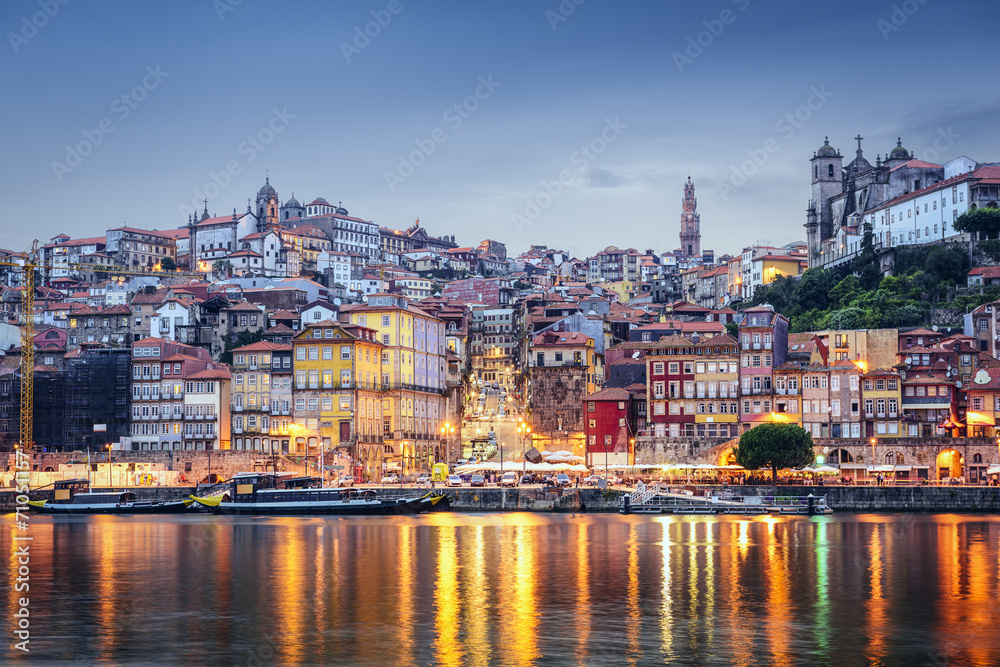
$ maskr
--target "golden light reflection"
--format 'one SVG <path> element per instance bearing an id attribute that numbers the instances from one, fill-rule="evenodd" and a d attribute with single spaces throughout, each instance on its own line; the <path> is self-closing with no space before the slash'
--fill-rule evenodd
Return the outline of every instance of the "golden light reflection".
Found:
<path id="1" fill-rule="evenodd" d="M 886 602 L 883 590 L 883 557 L 882 530 L 884 524 L 872 526 L 872 533 L 870 547 L 870 592 L 869 599 L 866 603 L 866 632 L 868 636 L 868 641 L 866 649 L 866 657 L 870 665 L 882 665 L 886 656 L 886 635 L 887 617 Z"/>
<path id="2" fill-rule="evenodd" d="M 276 642 L 280 649 L 284 664 L 300 664 L 312 657 L 306 653 L 305 643 L 300 640 L 306 631 L 306 623 L 311 614 L 310 604 L 315 598 L 315 590 L 308 564 L 311 555 L 303 535 L 305 527 L 298 525 L 293 519 L 278 520 L 280 539 L 275 541 L 274 582 L 280 582 L 280 590 L 274 593 L 275 601 L 280 603 L 280 608 L 275 610 L 282 617 L 282 633 Z"/>
<path id="3" fill-rule="evenodd" d="M 749 550 L 750 540 L 749 530 L 751 522 L 749 521 L 739 521 L 738 526 L 738 536 L 737 540 L 739 555 L 742 558 L 746 558 Z"/>
<path id="4" fill-rule="evenodd" d="M 470 550 L 470 558 L 465 561 L 465 565 L 462 569 L 463 589 L 463 596 L 466 601 L 465 609 L 466 621 L 466 643 L 468 647 L 466 658 L 469 665 L 484 666 L 491 664 L 490 636 L 491 631 L 489 613 L 489 582 L 487 578 L 486 543 L 486 526 L 477 525 L 465 529 L 465 534 L 471 534 L 470 545 L 464 547 Z M 495 534 L 495 530 L 491 530 L 491 534 Z"/>
<path id="5" fill-rule="evenodd" d="M 589 657 L 588 643 L 590 639 L 591 621 L 593 614 L 590 597 L 590 570 L 589 557 L 591 546 L 589 535 L 590 523 L 582 523 L 577 526 L 576 555 L 576 609 L 574 627 L 577 637 L 576 664 L 586 664 Z"/>
<path id="6" fill-rule="evenodd" d="M 413 561 L 414 541 L 416 526 L 402 524 L 398 526 L 399 532 L 399 546 L 397 554 L 399 585 L 399 592 L 397 604 L 397 619 L 396 627 L 399 634 L 397 638 L 399 646 L 398 656 L 400 660 L 405 660 L 404 664 L 412 665 L 415 645 L 413 616 L 414 600 L 414 582 Z"/>
<path id="7" fill-rule="evenodd" d="M 628 649 L 625 664 L 634 665 L 641 654 L 640 644 L 641 624 L 641 615 L 639 601 L 639 581 L 638 542 L 635 524 L 630 524 L 628 531 L 628 557 L 627 574 L 628 578 L 626 602 L 626 637 Z"/>
<path id="8" fill-rule="evenodd" d="M 653 519 L 654 523 L 659 523 L 662 531 L 662 537 L 659 543 L 661 550 L 661 594 L 660 619 L 660 637 L 662 660 L 669 661 L 677 658 L 673 644 L 673 634 L 674 628 L 673 617 L 672 574 L 671 551 L 673 539 L 671 533 L 678 525 L 673 518 L 658 518 Z"/>
<path id="9" fill-rule="evenodd" d="M 512 594 L 507 604 L 501 603 L 501 639 L 499 647 L 502 664 L 530 664 L 539 657 L 537 644 L 538 620 L 536 592 L 536 543 L 538 532 L 528 525 L 514 525 L 510 540 L 502 540 L 501 589 L 505 595 Z M 510 533 L 509 525 L 504 532 Z"/>
<path id="10" fill-rule="evenodd" d="M 731 610 L 729 628 L 732 644 L 730 657 L 734 667 L 749 667 L 755 664 L 753 653 L 753 627 L 749 621 L 752 617 L 744 598 L 746 588 L 742 585 L 743 574 L 750 542 L 749 534 L 751 521 L 741 520 L 734 524 L 729 524 L 731 532 L 735 526 L 737 537 L 737 547 L 728 549 L 730 556 L 725 576 L 725 588 L 728 592 L 728 603 Z"/>
<path id="11" fill-rule="evenodd" d="M 682 533 L 682 540 L 686 543 L 688 579 L 688 619 L 689 649 L 693 652 L 697 652 L 700 642 L 700 638 L 698 634 L 701 624 L 696 621 L 700 618 L 699 578 L 698 551 L 696 529 L 698 525 L 685 522 L 680 525 Z"/>
<path id="12" fill-rule="evenodd" d="M 324 526 L 320 525 L 315 528 L 315 550 L 313 556 L 313 568 L 315 572 L 315 581 L 316 593 L 313 617 L 316 629 L 320 632 L 329 621 L 328 610 L 328 602 L 331 590 L 337 587 L 328 580 L 328 571 L 326 567 L 327 555 L 326 542 L 324 538 Z"/>
<path id="13" fill-rule="evenodd" d="M 459 596 L 459 571 L 456 534 L 457 528 L 443 528 L 438 529 L 437 574 L 434 597 L 436 605 L 435 622 L 436 639 L 435 646 L 436 663 L 441 665 L 450 666 L 462 664 L 462 652 L 458 640 L 460 625 L 461 604 Z"/>
<path id="14" fill-rule="evenodd" d="M 791 647 L 792 635 L 789 626 L 789 618 L 785 611 L 790 609 L 790 596 L 788 570 L 788 549 L 778 540 L 776 528 L 779 520 L 775 517 L 769 517 L 763 522 L 767 529 L 767 541 L 765 549 L 766 563 L 767 597 L 770 617 L 766 632 L 772 658 L 768 663 L 772 665 L 792 665 Z M 781 535 L 785 536 L 788 523 L 782 523 Z"/>
<path id="15" fill-rule="evenodd" d="M 719 524 L 715 519 L 703 524 L 705 528 L 705 562 L 704 567 L 706 591 L 704 617 L 709 620 L 705 625 L 705 644 L 711 647 L 714 643 L 715 637 L 715 604 L 717 592 L 716 587 L 715 556 L 717 545 L 715 531 Z"/>

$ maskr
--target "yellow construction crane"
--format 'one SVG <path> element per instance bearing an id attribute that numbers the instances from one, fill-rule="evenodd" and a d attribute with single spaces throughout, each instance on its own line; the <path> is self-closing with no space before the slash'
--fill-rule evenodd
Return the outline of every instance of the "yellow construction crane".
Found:
<path id="1" fill-rule="evenodd" d="M 43 263 L 38 260 L 38 240 L 34 240 L 23 256 L 11 256 L 0 259 L 0 265 L 13 267 L 22 273 L 22 286 L 20 318 L 21 359 L 20 364 L 21 379 L 20 390 L 20 443 L 14 447 L 21 449 L 29 458 L 33 450 L 34 366 L 34 311 L 36 280 L 35 270 L 106 271 L 110 277 L 125 276 L 166 276 L 179 277 L 204 278 L 204 274 L 194 273 L 135 270 L 124 267 L 92 265 L 75 263 Z"/>

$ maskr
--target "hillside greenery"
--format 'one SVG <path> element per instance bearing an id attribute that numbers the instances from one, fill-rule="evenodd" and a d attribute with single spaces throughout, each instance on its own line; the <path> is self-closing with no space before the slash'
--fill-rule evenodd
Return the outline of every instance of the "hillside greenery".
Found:
<path id="1" fill-rule="evenodd" d="M 833 329 L 889 328 L 930 325 L 931 308 L 948 308 L 955 312 L 965 313 L 984 303 L 1000 299 L 1000 288 L 990 286 L 974 293 L 958 294 L 958 288 L 964 288 L 971 265 L 967 248 L 959 245 L 908 246 L 895 249 L 894 275 L 881 277 L 870 227 L 866 226 L 861 253 L 850 266 L 833 269 L 810 269 L 797 278 L 783 277 L 756 292 L 748 306 L 767 303 L 790 319 L 790 332 L 798 332 Z"/>

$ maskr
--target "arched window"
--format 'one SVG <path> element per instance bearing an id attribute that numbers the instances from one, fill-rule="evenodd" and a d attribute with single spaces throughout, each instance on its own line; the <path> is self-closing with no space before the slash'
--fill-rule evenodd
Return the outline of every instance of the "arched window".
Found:
<path id="1" fill-rule="evenodd" d="M 833 164 L 829 164 L 831 165 L 828 165 L 828 175 L 831 179 L 834 175 L 834 168 Z"/>
<path id="2" fill-rule="evenodd" d="M 973 463 L 982 463 L 982 454 L 976 452 L 973 456 Z"/>

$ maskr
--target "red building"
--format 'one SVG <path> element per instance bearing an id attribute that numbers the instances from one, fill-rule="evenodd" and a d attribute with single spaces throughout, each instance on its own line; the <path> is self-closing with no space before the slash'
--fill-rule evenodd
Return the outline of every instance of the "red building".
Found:
<path id="1" fill-rule="evenodd" d="M 628 390 L 620 388 L 607 388 L 584 398 L 584 427 L 587 463 L 594 466 L 621 464 L 630 465 L 634 463 L 634 439 L 637 431 L 632 403 L 636 399 Z"/>
<path id="2" fill-rule="evenodd" d="M 696 413 L 695 400 L 695 343 L 676 334 L 660 339 L 646 356 L 647 392 L 647 427 L 655 435 L 676 437 L 695 434 Z"/>

